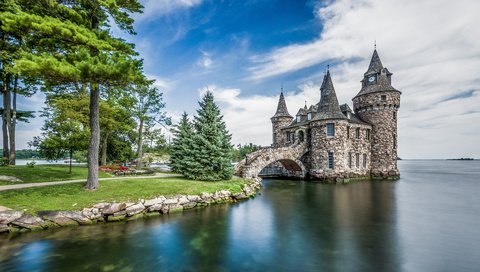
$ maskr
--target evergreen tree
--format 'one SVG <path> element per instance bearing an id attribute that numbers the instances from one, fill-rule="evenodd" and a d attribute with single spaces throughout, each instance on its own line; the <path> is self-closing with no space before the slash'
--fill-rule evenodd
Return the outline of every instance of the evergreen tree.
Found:
<path id="1" fill-rule="evenodd" d="M 194 127 L 195 133 L 193 139 L 194 146 L 193 153 L 193 165 L 187 170 L 192 178 L 202 180 L 223 180 L 232 178 L 233 168 L 231 164 L 232 158 L 231 150 L 232 146 L 230 142 L 231 138 L 219 109 L 214 100 L 213 95 L 209 90 L 199 103 L 200 107 L 194 121 Z"/>
<path id="2" fill-rule="evenodd" d="M 193 154 L 192 155 L 193 145 L 193 130 L 192 125 L 189 120 L 186 112 L 183 112 L 181 121 L 175 127 L 173 131 L 174 137 L 170 150 L 170 158 L 172 170 L 175 172 L 183 174 L 187 177 L 189 175 L 188 171 L 188 166 L 192 164 Z"/>

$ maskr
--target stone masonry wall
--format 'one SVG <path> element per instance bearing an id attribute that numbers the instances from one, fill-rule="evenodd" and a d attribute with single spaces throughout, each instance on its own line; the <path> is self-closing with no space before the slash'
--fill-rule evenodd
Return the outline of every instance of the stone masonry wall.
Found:
<path id="1" fill-rule="evenodd" d="M 366 94 L 353 99 L 354 110 L 363 120 L 372 124 L 372 156 L 371 160 L 372 168 L 371 172 L 373 178 L 398 178 L 399 174 L 397 166 L 397 114 L 400 103 L 400 92 L 378 92 Z M 386 96 L 386 100 L 381 99 L 382 94 Z"/>
<path id="2" fill-rule="evenodd" d="M 292 122 L 293 118 L 287 117 L 272 117 L 271 119 L 272 123 L 273 147 L 281 147 L 285 146 L 287 141 L 287 137 L 285 133 L 284 132 L 283 134 L 281 129 L 287 126 Z"/>
<path id="3" fill-rule="evenodd" d="M 370 173 L 370 164 L 369 160 L 370 154 L 370 145 L 366 137 L 360 137 L 360 139 L 355 139 L 355 128 L 359 127 L 361 131 L 372 128 L 368 125 L 352 124 L 345 120 L 331 120 L 327 121 L 319 121 L 310 123 L 311 141 L 310 152 L 311 156 L 310 173 L 311 178 L 329 182 L 342 182 L 351 178 L 368 177 Z M 334 136 L 327 136 L 326 123 L 334 123 L 335 129 Z M 334 156 L 334 166 L 332 170 L 328 166 L 328 152 L 333 152 Z M 360 161 L 359 168 L 355 167 L 355 154 L 359 153 Z M 353 167 L 350 167 L 348 161 L 350 151 L 353 156 Z M 367 165 L 363 168 L 363 154 L 367 154 Z M 351 136 L 347 138 L 347 127 L 350 127 L 349 132 Z"/>

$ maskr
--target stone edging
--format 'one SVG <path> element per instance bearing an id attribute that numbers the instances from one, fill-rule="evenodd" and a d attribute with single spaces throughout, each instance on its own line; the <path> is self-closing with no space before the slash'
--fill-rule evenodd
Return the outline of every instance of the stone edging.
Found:
<path id="1" fill-rule="evenodd" d="M 249 184 L 245 184 L 241 192 L 233 193 L 227 190 L 221 190 L 214 193 L 208 193 L 204 192 L 197 195 L 193 195 L 159 196 L 152 199 L 144 200 L 143 199 L 136 203 L 98 203 L 89 208 L 85 208 L 80 211 L 41 211 L 37 213 L 37 216 L 10 209 L 0 210 L 0 233 L 16 232 L 20 232 L 45 229 L 55 227 L 61 227 L 79 225 L 88 225 L 100 222 L 126 221 L 146 217 L 211 205 L 211 204 L 233 202 L 254 196 L 261 187 L 260 178 L 254 178 Z"/>

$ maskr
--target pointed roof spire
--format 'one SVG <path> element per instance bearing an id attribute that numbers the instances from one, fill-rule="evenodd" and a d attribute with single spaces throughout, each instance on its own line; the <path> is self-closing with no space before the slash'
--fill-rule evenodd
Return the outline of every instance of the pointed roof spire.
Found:
<path id="1" fill-rule="evenodd" d="M 285 100 L 283 93 L 283 83 L 282 85 L 281 92 L 278 103 L 276 112 L 274 116 L 271 118 L 276 117 L 288 117 L 292 118 L 292 117 L 288 112 Z"/>
<path id="2" fill-rule="evenodd" d="M 380 72 L 383 67 L 382 63 L 379 57 L 378 53 L 376 49 L 376 44 L 375 42 L 375 47 L 370 63 L 367 71 L 365 74 L 365 75 L 373 73 L 380 73 Z"/>
<path id="3" fill-rule="evenodd" d="M 330 73 L 328 69 L 327 72 L 322 83 L 320 90 L 321 94 L 320 102 L 318 104 L 318 111 L 315 119 L 319 120 L 326 119 L 345 119 L 345 117 L 341 111 L 333 84 Z"/>

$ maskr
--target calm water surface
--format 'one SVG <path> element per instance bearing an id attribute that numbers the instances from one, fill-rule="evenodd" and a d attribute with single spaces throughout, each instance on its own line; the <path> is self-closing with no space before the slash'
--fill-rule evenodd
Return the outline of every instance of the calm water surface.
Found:
<path id="1" fill-rule="evenodd" d="M 127 223 L 69 228 L 10 236 L 0 236 L 0 271 L 263 271 L 480 271 L 480 161 L 399 161 L 402 177 L 398 182 L 358 182 L 346 185 L 327 185 L 292 181 L 264 180 L 264 188 L 256 198 L 237 204 L 221 205 Z"/>

